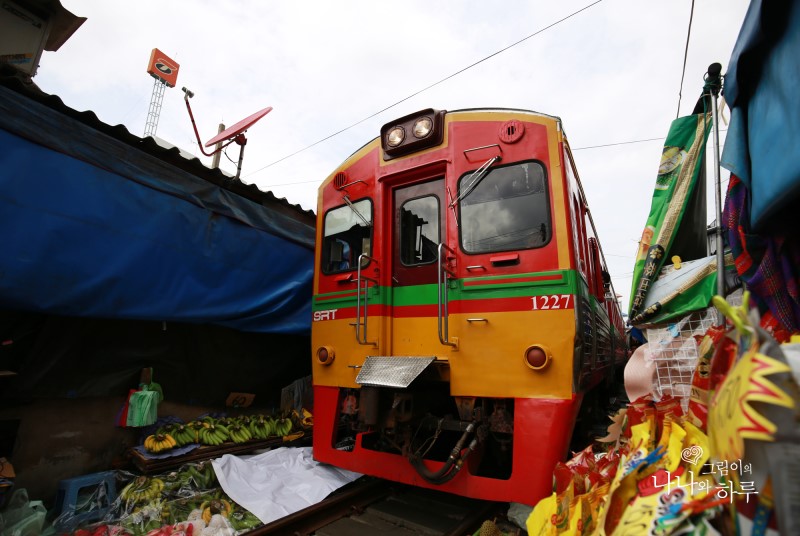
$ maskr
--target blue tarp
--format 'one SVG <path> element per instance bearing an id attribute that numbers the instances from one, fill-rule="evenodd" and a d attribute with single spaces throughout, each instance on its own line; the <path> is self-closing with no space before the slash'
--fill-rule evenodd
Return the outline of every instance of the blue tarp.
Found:
<path id="1" fill-rule="evenodd" d="M 731 109 L 731 117 L 721 162 L 723 166 L 741 179 L 750 192 L 750 224 L 754 231 L 762 230 L 780 210 L 795 203 L 800 193 L 800 160 L 796 156 L 800 133 L 800 100 L 797 95 L 797 89 L 800 84 L 800 2 L 773 2 L 753 0 L 750 5 L 731 57 L 724 83 L 724 96 Z"/>
<path id="2" fill-rule="evenodd" d="M 292 217 L 288 206 L 271 209 L 170 164 L 130 144 L 130 140 L 120 140 L 62 112 L 0 86 L 0 236 L 2 240 L 0 259 L 0 308 L 68 316 L 209 323 L 251 332 L 305 334 L 310 331 L 314 227 Z"/>

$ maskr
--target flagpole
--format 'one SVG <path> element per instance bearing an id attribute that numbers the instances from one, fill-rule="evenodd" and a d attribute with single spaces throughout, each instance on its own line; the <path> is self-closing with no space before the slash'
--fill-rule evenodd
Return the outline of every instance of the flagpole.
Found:
<path id="1" fill-rule="evenodd" d="M 725 298 L 724 252 L 722 214 L 722 206 L 720 168 L 720 162 L 718 112 L 718 97 L 722 86 L 721 71 L 721 64 L 713 63 L 708 68 L 706 79 L 706 86 L 711 93 L 713 134 L 714 138 L 714 167 L 715 193 L 716 225 L 716 250 L 717 272 L 717 294 Z M 717 311 L 717 318 L 720 325 L 724 324 L 725 320 L 721 311 Z"/>

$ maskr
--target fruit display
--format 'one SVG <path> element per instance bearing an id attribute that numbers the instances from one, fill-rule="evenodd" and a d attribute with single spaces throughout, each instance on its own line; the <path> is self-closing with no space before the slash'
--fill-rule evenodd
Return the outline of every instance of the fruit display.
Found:
<path id="1" fill-rule="evenodd" d="M 75 529 L 71 534 L 63 533 L 58 536 L 235 536 L 249 531 L 262 525 L 258 517 L 232 500 L 219 486 L 211 461 L 183 464 L 177 470 L 152 476 L 137 476 L 120 473 L 118 478 L 129 481 L 121 490 L 102 521 Z"/>
<path id="2" fill-rule="evenodd" d="M 279 415 L 266 415 L 262 414 L 217 418 L 208 415 L 185 423 L 172 423 L 159 428 L 145 439 L 143 445 L 145 451 L 152 455 L 168 452 L 172 449 L 194 444 L 211 447 L 218 447 L 227 443 L 242 444 L 252 441 L 283 438 L 310 428 L 313 424 L 313 419 L 310 413 L 303 408 L 302 414 L 295 411 L 283 413 Z"/>

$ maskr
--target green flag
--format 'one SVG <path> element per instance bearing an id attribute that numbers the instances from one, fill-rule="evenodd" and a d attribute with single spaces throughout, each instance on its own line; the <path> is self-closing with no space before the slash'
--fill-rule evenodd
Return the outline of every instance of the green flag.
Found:
<path id="1" fill-rule="evenodd" d="M 710 305 L 713 297 L 717 292 L 717 261 L 716 254 L 676 265 L 667 265 L 663 267 L 658 279 L 651 284 L 641 314 L 631 318 L 631 324 L 643 327 L 673 322 L 691 312 L 705 309 Z M 732 255 L 728 252 L 724 257 L 725 271 L 724 269 L 725 288 L 730 290 L 739 284 Z"/>
<path id="2" fill-rule="evenodd" d="M 692 115 L 676 119 L 672 122 L 663 150 L 649 215 L 642 236 L 634 268 L 629 316 L 634 324 L 651 316 L 644 308 L 648 292 L 661 271 L 666 258 L 671 256 L 671 248 L 687 208 L 697 187 L 698 179 L 704 164 L 704 152 L 711 125 L 710 113 Z M 705 231 L 705 221 L 701 225 Z"/>

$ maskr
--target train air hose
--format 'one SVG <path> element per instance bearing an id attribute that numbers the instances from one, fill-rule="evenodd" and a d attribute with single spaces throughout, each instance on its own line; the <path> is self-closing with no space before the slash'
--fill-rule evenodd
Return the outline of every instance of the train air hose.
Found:
<path id="1" fill-rule="evenodd" d="M 468 437 L 475 430 L 475 422 L 469 424 L 464 432 L 452 450 L 449 457 L 438 471 L 430 471 L 424 464 L 421 456 L 414 454 L 409 455 L 409 460 L 411 464 L 420 476 L 429 483 L 436 485 L 441 485 L 446 483 L 453 479 L 459 472 L 470 453 L 476 449 L 478 441 L 476 437 L 471 441 L 467 447 L 467 451 L 461 454 Z"/>

